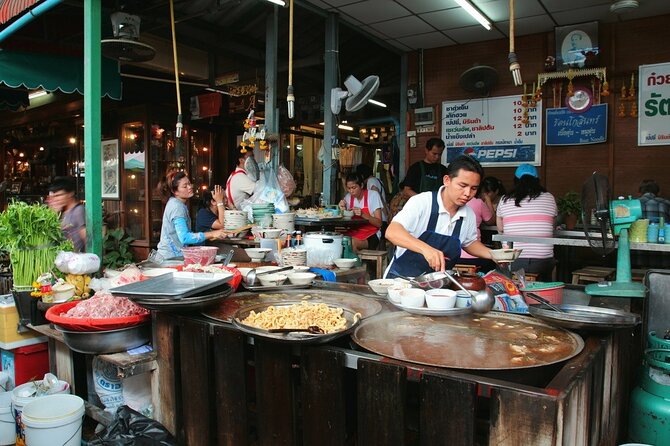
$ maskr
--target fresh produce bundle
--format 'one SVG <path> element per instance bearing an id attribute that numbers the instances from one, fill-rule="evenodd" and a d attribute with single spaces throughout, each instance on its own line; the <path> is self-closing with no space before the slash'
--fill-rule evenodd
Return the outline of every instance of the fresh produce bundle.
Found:
<path id="1" fill-rule="evenodd" d="M 13 271 L 13 282 L 15 287 L 26 286 L 30 287 L 37 276 L 52 269 L 57 253 L 62 250 L 69 251 L 73 249 L 72 242 L 65 239 L 62 231 L 58 214 L 44 205 L 27 203 L 16 201 L 8 205 L 7 209 L 0 214 L 0 248 L 8 252 Z"/>

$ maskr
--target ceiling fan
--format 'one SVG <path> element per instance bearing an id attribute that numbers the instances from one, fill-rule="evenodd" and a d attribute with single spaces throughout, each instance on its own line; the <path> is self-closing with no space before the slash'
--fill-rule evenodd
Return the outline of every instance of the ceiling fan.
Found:
<path id="1" fill-rule="evenodd" d="M 102 53 L 107 57 L 124 62 L 145 62 L 153 59 L 157 51 L 151 46 L 139 41 L 140 27 L 140 17 L 117 11 L 111 14 L 112 27 L 113 31 L 113 38 L 101 40 Z"/>

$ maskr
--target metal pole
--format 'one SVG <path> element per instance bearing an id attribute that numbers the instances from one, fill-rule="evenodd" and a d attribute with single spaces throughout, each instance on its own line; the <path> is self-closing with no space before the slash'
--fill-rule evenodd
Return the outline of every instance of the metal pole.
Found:
<path id="1" fill-rule="evenodd" d="M 273 14 L 268 15 L 266 23 L 266 49 L 265 53 L 266 57 L 265 76 L 265 122 L 266 132 L 277 135 L 278 131 L 277 94 L 277 67 L 278 45 L 278 24 L 279 6 L 273 7 Z M 280 141 L 276 144 L 270 144 L 271 158 L 270 165 L 276 170 L 279 163 L 280 146 Z"/>
<path id="2" fill-rule="evenodd" d="M 101 192 L 102 188 L 101 175 L 102 168 L 101 163 L 101 21 L 101 2 L 94 0 L 85 0 L 84 5 L 84 139 L 85 181 L 87 243 L 86 251 L 96 254 L 102 258 L 103 251 L 102 238 L 102 207 Z"/>
<path id="3" fill-rule="evenodd" d="M 328 203 L 335 203 L 336 199 L 335 195 L 336 191 L 335 184 L 336 174 L 332 157 L 332 143 L 337 135 L 337 129 L 335 120 L 335 116 L 331 111 L 331 89 L 337 87 L 338 63 L 338 53 L 339 49 L 338 40 L 338 15 L 330 12 L 326 18 L 325 31 L 325 53 L 324 58 L 325 62 L 324 73 L 324 137 L 323 141 L 324 151 L 323 180 L 323 195 Z"/>

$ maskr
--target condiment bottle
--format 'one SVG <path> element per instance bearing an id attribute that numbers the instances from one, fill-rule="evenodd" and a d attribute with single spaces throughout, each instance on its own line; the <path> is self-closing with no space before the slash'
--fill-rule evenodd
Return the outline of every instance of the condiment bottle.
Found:
<path id="1" fill-rule="evenodd" d="M 302 236 L 301 231 L 298 231 L 296 235 L 296 248 L 297 248 L 301 249 L 302 241 Z"/>

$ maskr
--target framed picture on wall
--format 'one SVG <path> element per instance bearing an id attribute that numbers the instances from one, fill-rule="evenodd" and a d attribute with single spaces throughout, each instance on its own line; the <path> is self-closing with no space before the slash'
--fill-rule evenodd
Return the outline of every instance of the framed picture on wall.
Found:
<path id="1" fill-rule="evenodd" d="M 556 69 L 559 71 L 566 70 L 570 68 L 587 68 L 597 66 L 599 50 L 598 41 L 598 22 L 594 21 L 579 24 L 557 27 L 555 29 L 556 53 Z"/>
<path id="2" fill-rule="evenodd" d="M 119 161 L 119 150 L 117 138 L 112 140 L 106 140 L 101 142 L 102 150 L 102 155 L 101 159 L 102 165 L 102 191 L 101 195 L 103 199 L 109 199 L 120 200 L 120 184 Z"/>

